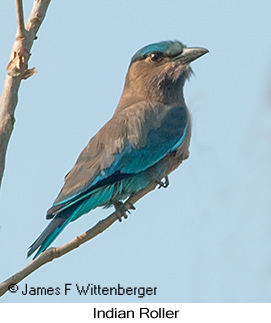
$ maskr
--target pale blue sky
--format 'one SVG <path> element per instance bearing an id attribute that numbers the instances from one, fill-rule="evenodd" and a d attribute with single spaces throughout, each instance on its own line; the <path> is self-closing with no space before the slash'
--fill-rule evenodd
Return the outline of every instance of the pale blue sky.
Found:
<path id="1" fill-rule="evenodd" d="M 88 141 L 111 116 L 118 102 L 131 56 L 143 45 L 163 40 L 177 39 L 190 46 L 207 47 L 211 52 L 192 64 L 195 75 L 185 86 L 185 98 L 192 115 L 193 131 L 189 158 L 171 175 L 168 189 L 157 190 L 141 200 L 127 220 L 113 225 L 106 232 L 67 255 L 44 266 L 20 283 L 17 295 L 8 293 L 0 300 L 4 302 L 265 302 L 271 302 L 271 198 L 271 152 L 270 148 L 271 128 L 271 82 L 270 1 L 179 1 L 126 1 L 102 1 L 96 2 L 52 1 L 32 51 L 30 67 L 36 66 L 39 73 L 21 84 L 15 128 L 9 145 L 6 170 L 0 195 L 0 281 L 4 280 L 27 264 L 26 253 L 28 247 L 46 226 L 45 212 L 51 205 L 63 184 L 63 179 Z M 74 288 L 68 295 L 40 296 L 23 296 L 20 292 L 26 285 L 63 288 L 65 283 L 86 285 L 91 283 L 109 287 L 119 284 L 128 287 L 157 286 L 157 296 L 149 296 L 142 299 L 135 297 L 79 296 Z M 0 4 L 0 80 L 2 89 L 7 64 L 16 29 L 14 3 L 6 0 Z M 59 246 L 81 233 L 109 214 L 111 210 L 98 209 L 68 226 L 53 245 Z M 33 1 L 24 1 L 27 16 Z"/>

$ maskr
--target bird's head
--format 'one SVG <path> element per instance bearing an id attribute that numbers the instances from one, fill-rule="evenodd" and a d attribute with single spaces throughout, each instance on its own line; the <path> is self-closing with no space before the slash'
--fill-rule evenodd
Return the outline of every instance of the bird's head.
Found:
<path id="1" fill-rule="evenodd" d="M 192 71 L 189 64 L 209 51 L 204 48 L 189 48 L 178 41 L 163 41 L 161 42 L 148 45 L 137 51 L 132 58 L 127 75 L 123 93 L 119 106 L 124 105 L 130 105 L 137 102 L 147 100 L 157 101 L 168 104 L 177 102 L 183 98 L 182 87 Z"/>

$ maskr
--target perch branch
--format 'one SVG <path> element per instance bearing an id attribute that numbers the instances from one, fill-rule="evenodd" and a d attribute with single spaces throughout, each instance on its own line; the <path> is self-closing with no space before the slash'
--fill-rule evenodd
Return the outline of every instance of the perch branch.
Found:
<path id="1" fill-rule="evenodd" d="M 53 260 L 62 256 L 78 247 L 84 243 L 92 239 L 104 231 L 114 223 L 118 218 L 115 211 L 113 213 L 103 220 L 99 221 L 96 225 L 84 233 L 76 237 L 69 242 L 61 246 L 56 248 L 52 248 L 48 249 L 35 259 L 31 261 L 28 265 L 2 283 L 0 285 L 0 297 L 8 291 L 9 287 L 13 285 L 18 283 L 40 267 Z M 130 204 L 134 204 L 140 199 L 155 188 L 157 184 L 152 184 L 147 188 L 143 190 L 136 193 L 129 198 L 124 205 L 128 211 Z"/>

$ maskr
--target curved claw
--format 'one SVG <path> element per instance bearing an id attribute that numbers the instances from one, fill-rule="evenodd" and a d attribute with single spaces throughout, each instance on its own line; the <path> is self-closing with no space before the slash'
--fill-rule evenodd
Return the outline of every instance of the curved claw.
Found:
<path id="1" fill-rule="evenodd" d="M 135 209 L 134 205 L 128 202 L 127 204 L 128 206 L 128 210 L 127 207 L 123 202 L 119 201 L 112 201 L 112 202 L 114 206 L 116 211 L 116 215 L 120 223 L 122 221 L 122 217 L 124 217 L 126 220 L 128 217 L 127 212 L 130 213 L 129 209 L 135 210 Z"/>
<path id="2" fill-rule="evenodd" d="M 159 185 L 158 188 L 159 190 L 161 187 L 166 188 L 169 186 L 169 180 L 168 176 L 163 177 L 165 178 L 165 181 L 164 182 L 161 180 L 156 183 Z"/>

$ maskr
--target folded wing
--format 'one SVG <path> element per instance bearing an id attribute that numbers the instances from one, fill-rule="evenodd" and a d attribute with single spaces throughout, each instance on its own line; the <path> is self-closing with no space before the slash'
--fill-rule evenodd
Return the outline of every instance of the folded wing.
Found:
<path id="1" fill-rule="evenodd" d="M 90 195 L 92 191 L 98 187 L 114 183 L 128 176 L 142 172 L 152 166 L 165 157 L 165 155 L 177 148 L 184 140 L 189 120 L 187 108 L 182 106 L 168 106 L 155 102 L 143 102 L 131 106 L 115 114 L 100 130 L 90 141 L 80 155 L 72 170 L 66 175 L 64 185 L 53 205 L 47 212 L 47 218 L 52 218 L 57 213 Z"/>

